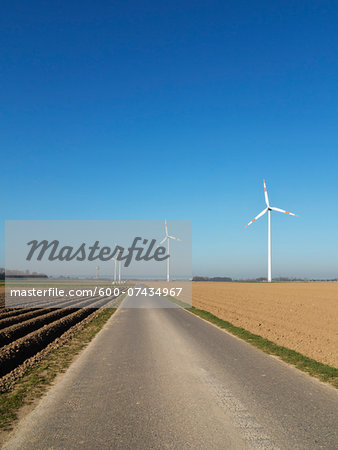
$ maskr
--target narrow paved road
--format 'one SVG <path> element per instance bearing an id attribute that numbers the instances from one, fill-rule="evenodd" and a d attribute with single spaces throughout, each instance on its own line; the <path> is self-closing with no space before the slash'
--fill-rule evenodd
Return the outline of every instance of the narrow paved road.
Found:
<path id="1" fill-rule="evenodd" d="M 280 448 L 285 449 L 338 449 L 337 418 L 338 396 L 333 389 L 271 357 L 180 308 L 130 308 L 140 300 L 128 297 L 123 306 L 109 321 L 99 334 L 32 412 L 21 421 L 4 448 L 9 449 L 198 449 Z M 148 307 L 155 301 L 160 300 L 147 298 Z M 163 307 L 168 304 L 162 298 Z"/>

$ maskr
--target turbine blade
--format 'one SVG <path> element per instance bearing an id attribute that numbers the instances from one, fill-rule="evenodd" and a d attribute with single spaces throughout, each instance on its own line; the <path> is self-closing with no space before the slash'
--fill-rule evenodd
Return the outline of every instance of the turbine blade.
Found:
<path id="1" fill-rule="evenodd" d="M 156 246 L 159 247 L 160 246 L 167 240 L 168 236 L 164 236 L 166 237 Z"/>
<path id="2" fill-rule="evenodd" d="M 167 222 L 165 218 L 165 228 L 166 236 L 168 236 Z"/>
<path id="3" fill-rule="evenodd" d="M 173 239 L 179 241 L 181 241 L 181 239 L 171 236 L 168 235 L 168 238 Z"/>
<path id="4" fill-rule="evenodd" d="M 252 221 L 247 224 L 245 228 L 252 224 L 252 223 L 265 214 L 268 210 L 268 208 L 265 209 L 255 217 Z"/>
<path id="5" fill-rule="evenodd" d="M 271 207 L 271 209 L 278 212 L 285 213 L 289 215 L 300 217 L 298 215 L 287 211 L 283 210 L 279 208 L 273 207 Z"/>
<path id="6" fill-rule="evenodd" d="M 263 180 L 264 188 L 265 201 L 267 206 L 269 207 L 269 202 L 267 190 L 265 180 Z"/>

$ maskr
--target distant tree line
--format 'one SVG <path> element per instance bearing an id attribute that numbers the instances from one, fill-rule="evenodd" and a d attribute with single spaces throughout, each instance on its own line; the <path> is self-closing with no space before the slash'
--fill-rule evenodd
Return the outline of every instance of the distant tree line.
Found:
<path id="1" fill-rule="evenodd" d="M 7 271 L 3 268 L 0 267 L 0 280 L 4 280 L 7 278 L 47 278 L 49 277 L 45 274 L 38 273 L 36 272 L 30 273 L 28 270 L 24 272 L 25 271 L 15 270 L 7 270 Z"/>
<path id="2" fill-rule="evenodd" d="M 228 277 L 213 277 L 209 278 L 209 277 L 198 276 L 194 276 L 192 279 L 192 281 L 207 281 L 229 282 L 233 281 L 232 278 Z"/>
<path id="3" fill-rule="evenodd" d="M 31 274 L 27 275 L 17 274 L 10 274 L 12 275 L 7 275 L 6 279 L 7 278 L 38 278 L 36 279 L 43 278 L 47 278 L 49 277 L 45 274 Z"/>

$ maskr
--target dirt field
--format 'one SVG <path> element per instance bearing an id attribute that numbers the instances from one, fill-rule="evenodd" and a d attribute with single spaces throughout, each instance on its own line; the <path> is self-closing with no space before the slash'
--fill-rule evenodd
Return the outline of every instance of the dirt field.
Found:
<path id="1" fill-rule="evenodd" d="M 58 304 L 63 306 L 58 308 L 53 307 L 54 303 L 50 300 L 50 308 L 46 299 L 42 301 L 43 306 L 39 306 L 39 301 L 35 300 L 23 308 L 0 308 L 0 385 L 4 385 L 19 373 L 23 373 L 27 369 L 28 365 L 36 361 L 36 356 L 46 348 L 54 343 L 59 344 L 60 339 L 67 332 L 77 329 L 78 325 L 91 318 L 99 311 L 106 307 L 116 307 L 117 297 L 97 296 L 86 296 L 82 297 L 67 297 L 61 298 Z M 2 290 L 0 297 L 4 295 Z"/>
<path id="2" fill-rule="evenodd" d="M 235 325 L 260 335 L 276 343 L 297 351 L 318 361 L 338 367 L 338 320 L 338 282 L 300 283 L 232 283 L 210 282 L 193 282 L 193 307 L 206 310 L 219 317 Z"/>

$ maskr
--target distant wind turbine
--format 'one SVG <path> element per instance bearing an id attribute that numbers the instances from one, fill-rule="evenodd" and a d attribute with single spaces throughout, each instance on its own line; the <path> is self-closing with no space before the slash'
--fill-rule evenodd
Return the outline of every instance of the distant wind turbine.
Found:
<path id="1" fill-rule="evenodd" d="M 111 258 L 114 262 L 114 284 L 116 284 L 116 271 L 117 259 L 113 257 Z"/>
<path id="2" fill-rule="evenodd" d="M 171 281 L 170 280 L 170 239 L 176 240 L 177 241 L 181 241 L 181 239 L 169 235 L 168 232 L 167 223 L 165 218 L 165 236 L 163 240 L 159 243 L 157 247 L 161 246 L 166 240 L 167 242 L 167 255 L 169 256 L 167 259 L 167 282 Z"/>
<path id="3" fill-rule="evenodd" d="M 118 275 L 119 279 L 119 284 L 121 284 L 121 261 L 119 261 L 119 277 Z"/>
<path id="4" fill-rule="evenodd" d="M 111 258 L 115 261 L 114 274 L 114 280 L 116 283 L 116 264 L 118 261 L 118 275 L 119 285 L 121 282 L 121 260 L 118 259 L 119 255 L 120 256 L 122 256 L 123 252 L 123 250 L 120 250 L 117 258 Z M 121 248 L 118 245 L 118 244 L 115 243 L 115 248 Z"/>
<path id="5" fill-rule="evenodd" d="M 264 188 L 265 201 L 267 206 L 264 210 L 255 217 L 252 221 L 247 224 L 245 228 L 252 224 L 254 222 L 261 217 L 267 212 L 268 212 L 268 282 L 271 282 L 271 210 L 279 212 L 298 217 L 298 215 L 289 212 L 275 207 L 270 206 L 268 196 L 265 180 L 263 180 Z"/>

